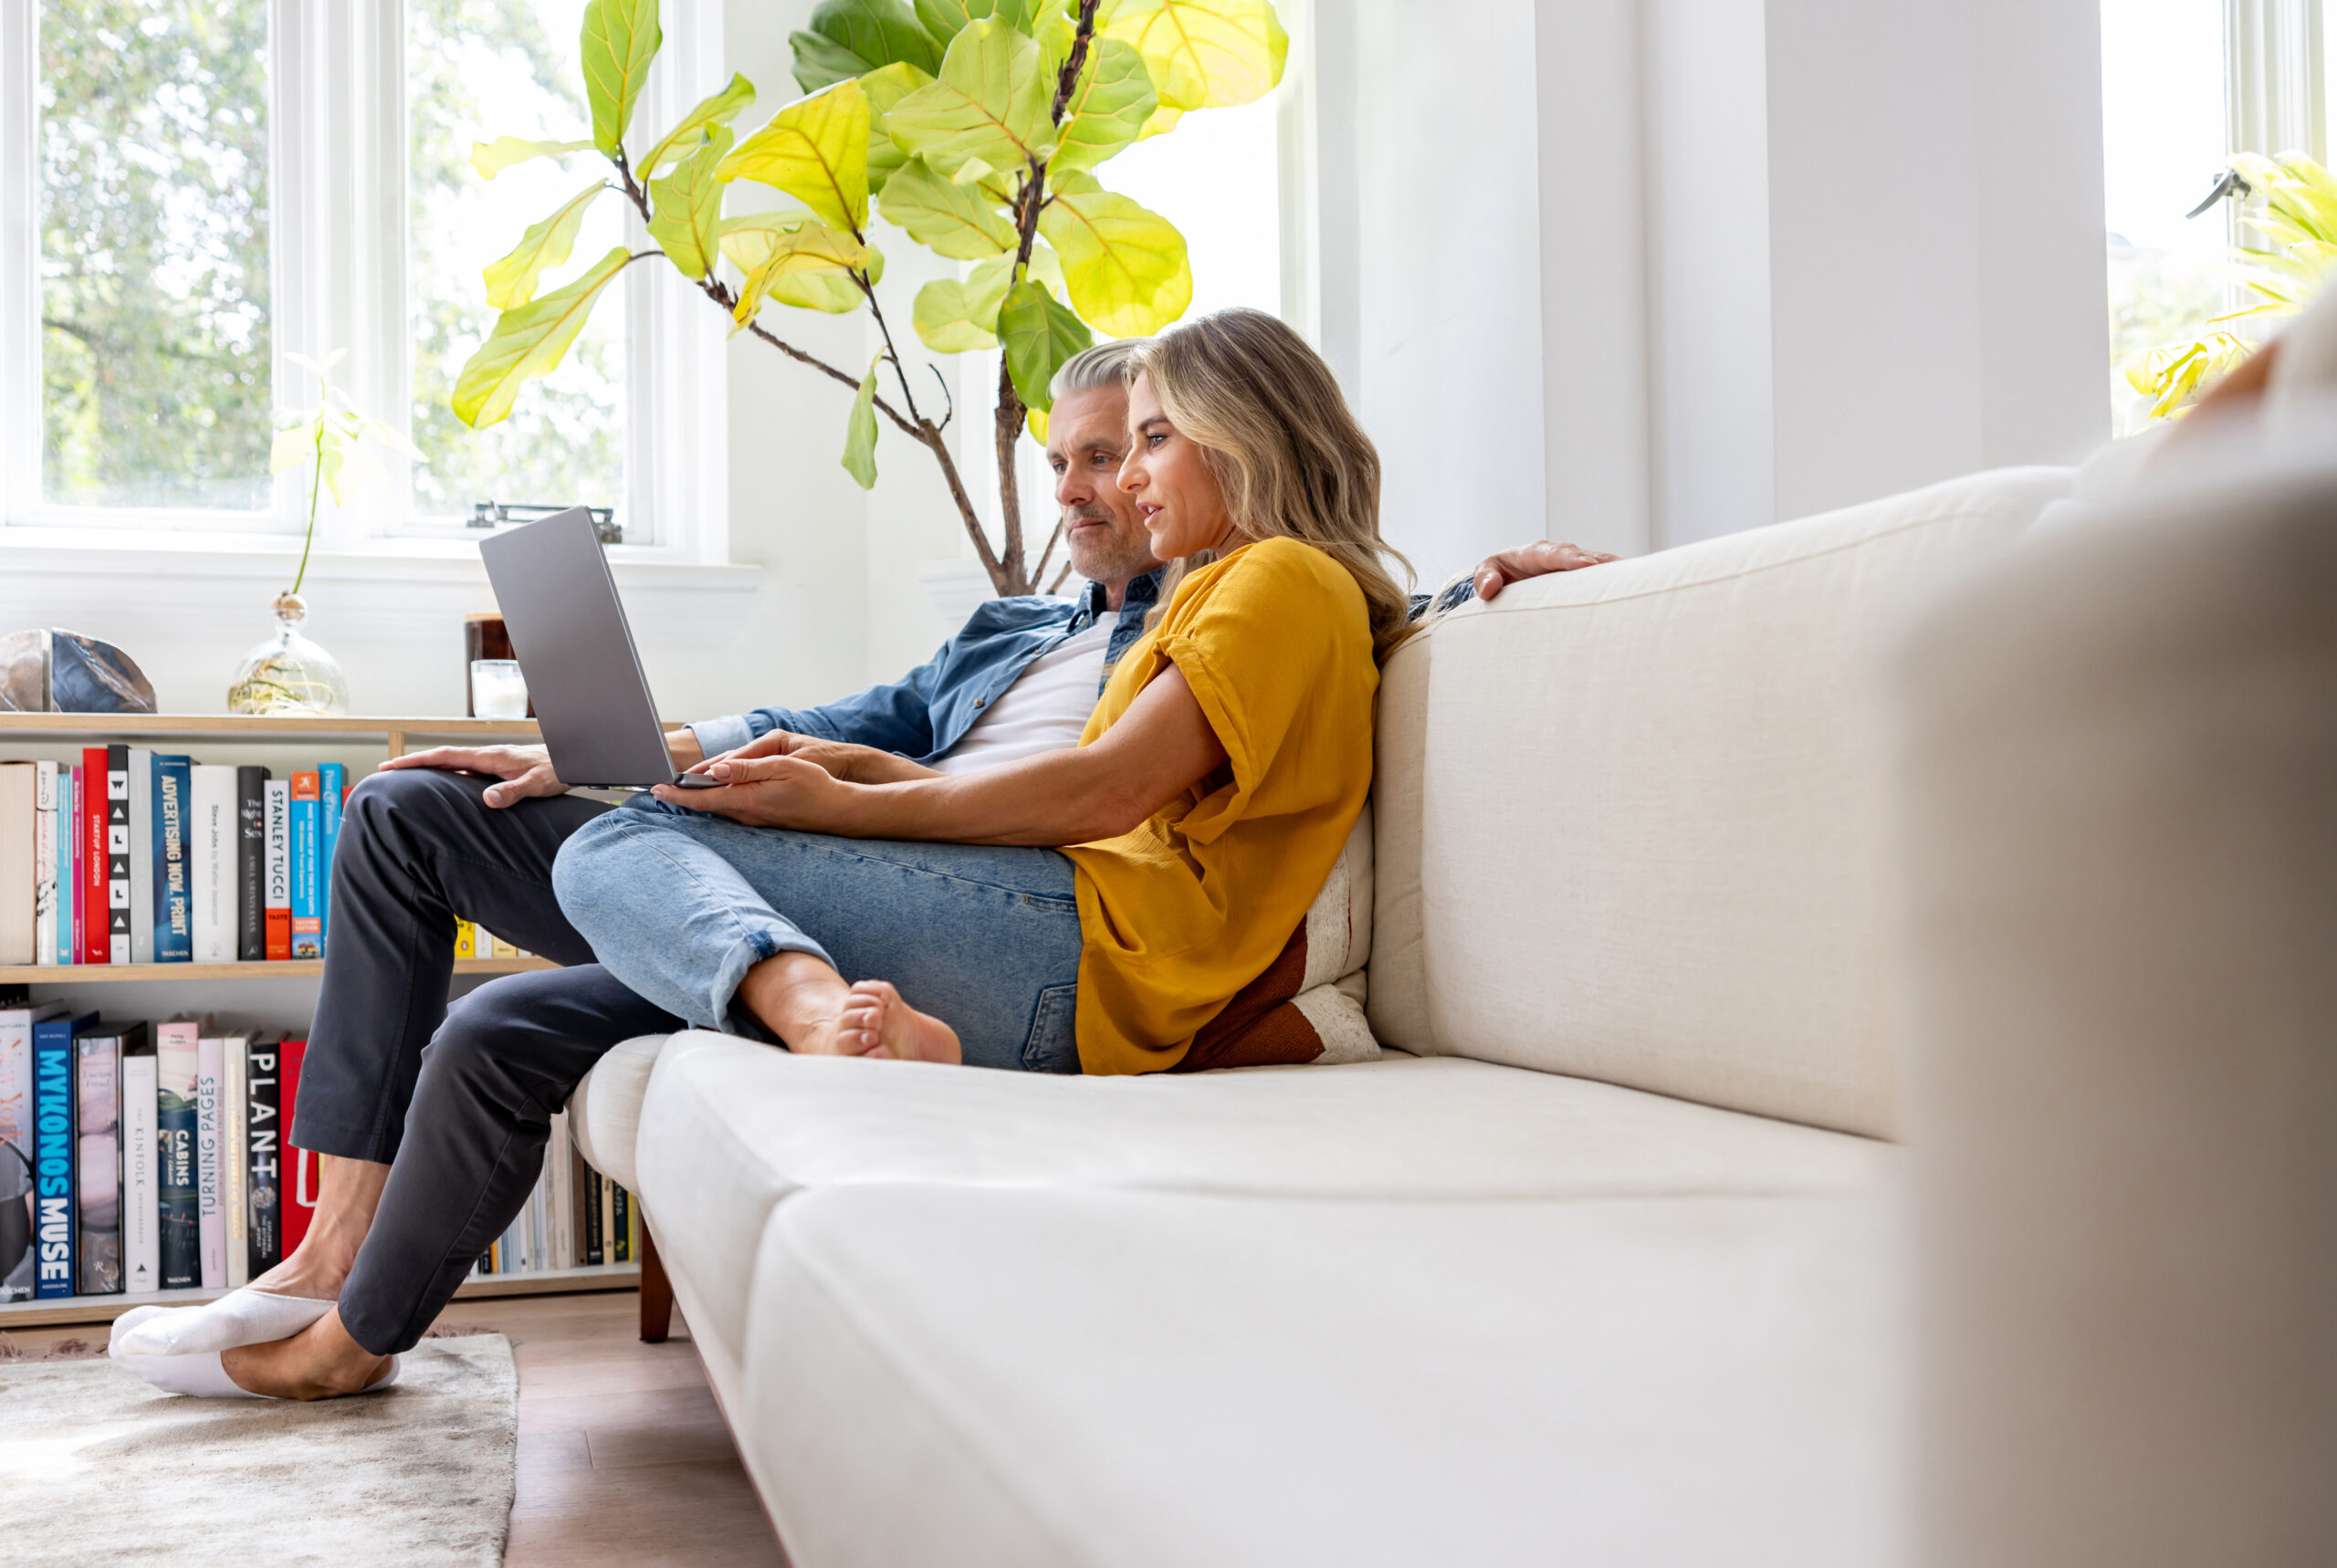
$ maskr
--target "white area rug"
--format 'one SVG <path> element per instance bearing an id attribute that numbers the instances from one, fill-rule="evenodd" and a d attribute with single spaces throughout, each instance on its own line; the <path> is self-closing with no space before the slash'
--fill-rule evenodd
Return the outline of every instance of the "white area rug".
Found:
<path id="1" fill-rule="evenodd" d="M 514 1490 L 517 1376 L 508 1341 L 499 1334 L 425 1341 L 408 1354 L 399 1385 L 378 1395 L 305 1405 L 256 1400 L 198 1400 L 162 1394 L 106 1360 L 0 1364 L 0 1562 L 13 1567 L 128 1563 L 272 1568 L 278 1564 L 494 1567 L 501 1560 Z"/>

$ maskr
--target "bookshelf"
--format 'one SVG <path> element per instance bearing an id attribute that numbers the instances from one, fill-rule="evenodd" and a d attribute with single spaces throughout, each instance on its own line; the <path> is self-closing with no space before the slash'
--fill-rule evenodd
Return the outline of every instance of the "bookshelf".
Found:
<path id="1" fill-rule="evenodd" d="M 540 735 L 535 721 L 438 717 L 0 713 L 0 755 L 46 744 L 170 740 L 236 747 L 324 745 L 363 747 L 387 758 L 436 745 L 534 741 Z M 0 967 L 0 985 L 25 984 L 45 991 L 138 982 L 174 984 L 232 981 L 320 981 L 325 965 L 320 959 L 229 963 Z M 180 1290 L 150 1293 L 68 1297 L 0 1303 L 0 1332 L 14 1327 L 108 1322 L 138 1305 L 195 1305 L 225 1294 L 223 1291 Z M 624 1263 L 471 1279 L 457 1289 L 456 1300 L 638 1288 L 640 1265 Z M 556 967 L 545 959 L 530 957 L 456 959 L 456 976 L 486 977 Z"/>

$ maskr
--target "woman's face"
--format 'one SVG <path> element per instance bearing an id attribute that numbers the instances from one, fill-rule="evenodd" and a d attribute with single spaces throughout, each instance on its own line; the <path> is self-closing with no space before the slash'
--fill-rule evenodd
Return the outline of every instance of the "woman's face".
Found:
<path id="1" fill-rule="evenodd" d="M 1139 374 L 1128 392 L 1129 446 L 1118 474 L 1118 486 L 1132 497 L 1150 538 L 1152 554 L 1161 561 L 1224 547 L 1234 533 L 1221 491 L 1198 444 L 1174 429 L 1146 377 Z"/>

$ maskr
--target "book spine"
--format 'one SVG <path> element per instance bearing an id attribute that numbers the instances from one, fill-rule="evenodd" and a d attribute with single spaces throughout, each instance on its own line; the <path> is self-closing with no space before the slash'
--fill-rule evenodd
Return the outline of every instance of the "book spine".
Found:
<path id="1" fill-rule="evenodd" d="M 204 1289 L 222 1289 L 225 1286 L 222 1150 L 225 1040 L 220 1037 L 199 1038 L 196 1112 L 198 1224 L 201 1281 Z"/>
<path id="2" fill-rule="evenodd" d="M 299 771 L 291 775 L 289 797 L 291 843 L 290 933 L 291 957 L 311 959 L 321 956 L 320 923 L 318 909 L 318 852 L 320 778 L 315 771 Z"/>
<path id="3" fill-rule="evenodd" d="M 240 766 L 236 768 L 236 956 L 238 961 L 256 962 L 266 958 L 265 897 L 266 830 L 265 818 L 265 785 L 268 770 L 259 766 Z"/>
<path id="4" fill-rule="evenodd" d="M 157 1027 L 157 1071 L 158 1225 L 161 1286 L 165 1290 L 197 1286 L 202 1282 L 197 1154 L 197 1081 L 200 1071 L 198 1025 L 185 1020 L 172 1020 Z"/>
<path id="5" fill-rule="evenodd" d="M 603 1262 L 603 1202 L 601 1187 L 603 1179 L 600 1173 L 587 1166 L 585 1183 L 585 1264 L 596 1267 Z"/>
<path id="6" fill-rule="evenodd" d="M 109 961 L 106 931 L 107 884 L 106 867 L 106 747 L 86 747 L 79 775 L 79 823 L 77 831 L 78 890 L 80 904 L 79 923 L 79 963 L 96 964 Z"/>
<path id="7" fill-rule="evenodd" d="M 279 1044 L 281 1170 L 279 1176 L 279 1231 L 283 1254 L 288 1257 L 300 1246 L 313 1214 L 318 1191 L 315 1156 L 294 1144 L 292 1134 L 296 1129 L 298 1092 L 306 1041 L 287 1040 Z"/>
<path id="8" fill-rule="evenodd" d="M 225 1234 L 225 1286 L 232 1291 L 249 1282 L 246 1145 L 249 1042 L 247 1037 L 233 1036 L 225 1039 L 222 1103 L 221 1198 Z"/>
<path id="9" fill-rule="evenodd" d="M 59 906 L 62 965 L 80 964 L 86 950 L 82 922 L 82 875 L 80 868 L 80 847 L 84 834 L 81 799 L 81 770 L 79 767 L 60 768 L 60 794 Z"/>
<path id="10" fill-rule="evenodd" d="M 291 957 L 290 808 L 288 781 L 270 779 L 264 783 L 266 837 L 264 896 L 266 928 L 266 958 L 274 961 Z"/>
<path id="11" fill-rule="evenodd" d="M 320 954 L 329 952 L 331 920 L 331 881 L 346 791 L 345 769 L 342 764 L 326 763 L 319 768 L 320 789 L 317 909 L 320 925 L 319 943 Z"/>
<path id="12" fill-rule="evenodd" d="M 37 875 L 38 799 L 37 770 L 31 761 L 0 763 L 0 965 L 28 966 L 37 963 L 38 915 Z"/>
<path id="13" fill-rule="evenodd" d="M 158 1228 L 157 1147 L 157 1059 L 152 1050 L 125 1052 L 122 1063 L 122 1107 L 124 1221 L 123 1226 L 124 1281 L 127 1291 L 145 1293 L 161 1288 Z"/>
<path id="14" fill-rule="evenodd" d="M 191 761 L 184 755 L 155 758 L 154 784 L 156 809 L 152 957 L 159 962 L 187 962 L 193 959 L 193 908 L 188 878 L 192 842 Z"/>
<path id="15" fill-rule="evenodd" d="M 158 759 L 148 747 L 124 747 L 128 791 L 131 955 L 132 963 L 144 964 L 155 961 L 156 902 L 160 879 L 157 772 Z"/>
<path id="16" fill-rule="evenodd" d="M 34 1232 L 37 1252 L 36 1294 L 39 1300 L 73 1295 L 77 1272 L 73 1249 L 73 1046 L 74 1027 L 68 1019 L 35 1024 L 33 1037 L 36 1103 L 36 1129 Z"/>
<path id="17" fill-rule="evenodd" d="M 194 765 L 190 771 L 190 851 L 188 863 L 188 888 L 192 913 L 192 954 L 194 963 L 224 963 L 235 960 L 236 769 L 225 765 Z"/>
<path id="18" fill-rule="evenodd" d="M 632 1222 L 632 1208 L 630 1194 L 620 1185 L 611 1182 L 613 1219 L 611 1249 L 613 1262 L 627 1263 L 633 1260 L 633 1249 L 631 1244 Z"/>
<path id="19" fill-rule="evenodd" d="M 550 1117 L 550 1130 L 546 1147 L 544 1164 L 548 1183 L 548 1216 L 550 1226 L 548 1250 L 550 1266 L 555 1270 L 573 1267 L 572 1247 L 568 1238 L 571 1211 L 567 1200 L 569 1188 L 570 1145 L 566 1113 L 555 1111 Z"/>
<path id="20" fill-rule="evenodd" d="M 105 853 L 108 962 L 121 966 L 133 961 L 132 913 L 134 907 L 131 844 L 130 747 L 113 746 L 106 748 L 107 765 L 104 778 L 106 841 Z"/>
<path id="21" fill-rule="evenodd" d="M 36 965 L 55 966 L 60 963 L 58 874 L 59 783 L 58 765 L 53 759 L 36 762 L 36 854 L 35 883 Z"/>
<path id="22" fill-rule="evenodd" d="M 118 1036 L 91 1034 L 76 1040 L 75 1250 L 77 1291 L 82 1295 L 121 1293 L 123 1288 L 122 1257 L 121 1040 Z"/>
<path id="23" fill-rule="evenodd" d="M 456 936 L 455 956 L 458 959 L 466 959 L 478 956 L 477 927 L 472 921 L 457 918 L 456 925 Z"/>
<path id="24" fill-rule="evenodd" d="M 25 1186 L 36 1169 L 36 1100 L 32 1047 L 33 1012 L 26 1008 L 0 1008 L 0 1174 L 5 1174 L 12 1193 Z M 26 1195 L 4 1198 L 18 1223 L 0 1228 L 0 1302 L 32 1299 L 36 1282 L 36 1250 L 29 1223 L 32 1216 Z"/>
<path id="25" fill-rule="evenodd" d="M 272 1041 L 254 1040 L 249 1049 L 246 1148 L 248 1273 L 257 1278 L 282 1260 L 278 1213 L 281 1125 L 278 1092 L 278 1051 Z"/>

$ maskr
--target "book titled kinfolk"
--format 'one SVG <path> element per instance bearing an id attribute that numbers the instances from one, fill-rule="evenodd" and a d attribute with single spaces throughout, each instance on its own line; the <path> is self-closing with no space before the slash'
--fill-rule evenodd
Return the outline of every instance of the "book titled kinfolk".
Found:
<path id="1" fill-rule="evenodd" d="M 197 1106 L 201 1024 L 196 1020 L 177 1018 L 156 1027 L 157 1069 L 158 1227 L 161 1283 L 163 1290 L 200 1286 L 202 1267 L 197 1158 Z"/>
<path id="2" fill-rule="evenodd" d="M 255 1279 L 278 1264 L 282 1257 L 279 1209 L 281 1119 L 278 1076 L 278 1049 L 274 1040 L 255 1037 L 248 1048 L 245 1145 L 248 1274 Z"/>
<path id="3" fill-rule="evenodd" d="M 236 768 L 236 825 L 235 918 L 236 957 L 238 961 L 255 962 L 266 959 L 265 885 L 266 852 L 265 786 L 269 770 L 260 766 L 245 765 Z"/>
<path id="4" fill-rule="evenodd" d="M 0 1302 L 33 1299 L 36 1289 L 36 1080 L 32 1033 L 36 1022 L 58 1017 L 67 1010 L 64 1003 L 0 1008 Z"/>
<path id="5" fill-rule="evenodd" d="M 152 881 L 153 961 L 185 962 L 193 959 L 193 906 L 189 881 L 192 773 L 191 758 L 183 755 L 156 755 L 152 762 L 155 820 L 152 839 Z"/>
<path id="6" fill-rule="evenodd" d="M 85 1295 L 121 1293 L 124 1288 L 121 1056 L 128 1030 L 121 1026 L 92 1028 L 73 1042 L 76 1061 L 75 1234 L 76 1276 L 79 1293 Z"/>
<path id="7" fill-rule="evenodd" d="M 73 1152 L 74 1135 L 74 1040 L 79 1033 L 98 1026 L 98 1014 L 92 1013 L 77 1019 L 62 1017 L 37 1020 L 33 1027 L 35 1089 L 36 1167 L 35 1239 L 37 1249 L 36 1296 L 41 1300 L 75 1294 Z"/>
<path id="8" fill-rule="evenodd" d="M 125 1291 L 147 1293 L 161 1288 L 158 1227 L 157 1055 L 150 1032 L 141 1025 L 133 1038 L 125 1038 L 121 1064 L 123 1163 L 123 1264 Z"/>

